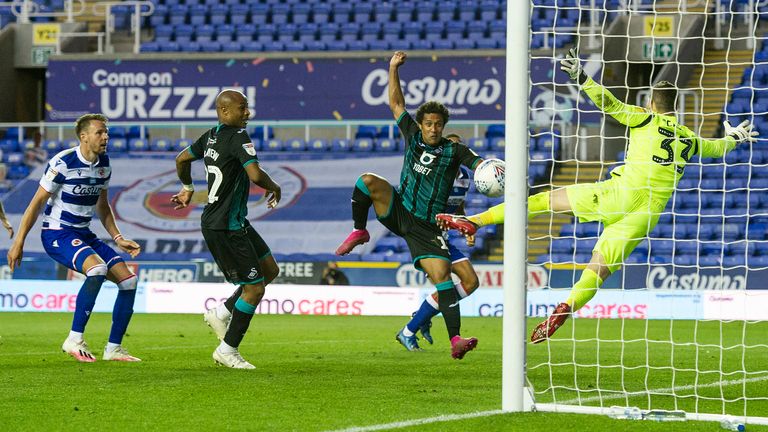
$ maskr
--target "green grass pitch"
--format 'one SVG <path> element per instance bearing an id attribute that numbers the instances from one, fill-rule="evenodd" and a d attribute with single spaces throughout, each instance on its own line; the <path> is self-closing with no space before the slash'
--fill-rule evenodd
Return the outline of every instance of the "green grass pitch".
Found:
<path id="1" fill-rule="evenodd" d="M 217 342 L 200 315 L 135 315 L 123 344 L 144 361 L 138 364 L 109 363 L 79 364 L 58 350 L 71 322 L 71 314 L 43 313 L 0 313 L 0 429 L 5 430 L 208 430 L 321 431 L 347 429 L 376 430 L 375 425 L 396 423 L 405 431 L 545 431 L 556 430 L 719 431 L 719 424 L 708 422 L 665 423 L 620 421 L 601 416 L 540 413 L 507 414 L 415 424 L 407 421 L 501 409 L 501 318 L 464 318 L 464 334 L 478 336 L 480 345 L 462 361 L 451 360 L 441 317 L 434 321 L 435 344 L 418 353 L 407 353 L 393 338 L 405 317 L 255 316 L 241 350 L 245 358 L 257 365 L 256 371 L 237 371 L 215 366 L 210 356 Z M 663 368 L 672 362 L 681 371 L 698 364 L 700 370 L 758 370 L 766 370 L 767 348 L 729 349 L 721 352 L 716 347 L 683 345 L 688 340 L 726 345 L 741 342 L 741 331 L 746 331 L 748 344 L 763 345 L 768 328 L 765 324 L 700 323 L 696 332 L 692 322 L 593 320 L 582 319 L 565 325 L 551 344 L 527 345 L 529 377 L 541 402 L 595 397 L 597 389 L 663 389 L 670 386 L 673 371 Z M 707 397 L 768 396 L 768 380 L 757 380 L 746 383 L 675 391 L 678 397 L 652 396 L 656 406 L 692 410 L 697 400 L 689 395 L 698 394 L 699 409 L 719 413 L 723 404 Z M 109 333 L 109 314 L 94 314 L 85 338 L 99 355 Z M 768 416 L 768 403 L 764 400 L 748 403 L 747 414 Z M 738 375 L 699 374 L 699 384 L 738 379 Z M 675 372 L 675 387 L 693 384 L 695 373 Z M 624 405 L 627 400 L 606 392 L 606 405 Z M 648 404 L 648 395 L 628 399 L 640 408 Z M 744 409 L 744 401 L 725 403 L 727 410 Z M 550 368 L 541 365 L 548 360 L 561 365 Z M 597 367 L 624 363 L 625 368 Z M 626 344 L 612 342 L 623 334 Z M 659 342 L 646 342 L 646 332 Z M 749 425 L 748 431 L 768 429 Z M 529 330 L 538 321 L 528 320 Z"/>

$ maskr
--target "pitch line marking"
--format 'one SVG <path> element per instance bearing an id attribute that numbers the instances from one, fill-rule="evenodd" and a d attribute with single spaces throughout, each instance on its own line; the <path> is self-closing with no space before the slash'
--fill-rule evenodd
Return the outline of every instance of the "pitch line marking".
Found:
<path id="1" fill-rule="evenodd" d="M 493 410 L 462 414 L 452 414 L 426 418 L 409 420 L 376 425 L 357 427 L 328 431 L 329 432 L 367 432 L 402 428 L 411 426 L 415 426 L 433 423 L 444 422 L 474 418 L 486 417 L 495 415 L 504 414 L 505 412 L 501 410 Z"/>

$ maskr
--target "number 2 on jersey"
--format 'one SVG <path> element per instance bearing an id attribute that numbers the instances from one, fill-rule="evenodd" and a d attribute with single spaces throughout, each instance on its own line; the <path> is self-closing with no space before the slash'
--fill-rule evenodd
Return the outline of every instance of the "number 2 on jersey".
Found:
<path id="1" fill-rule="evenodd" d="M 218 190 L 221 185 L 223 178 L 223 174 L 219 167 L 215 166 L 206 166 L 206 169 L 209 174 L 213 175 L 213 179 L 211 182 L 210 177 L 208 182 L 210 186 L 208 193 L 208 203 L 211 204 L 218 200 Z"/>

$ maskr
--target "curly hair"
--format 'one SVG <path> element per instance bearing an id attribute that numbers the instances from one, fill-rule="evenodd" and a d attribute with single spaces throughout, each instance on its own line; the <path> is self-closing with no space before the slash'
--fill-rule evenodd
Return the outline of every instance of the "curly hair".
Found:
<path id="1" fill-rule="evenodd" d="M 429 114 L 438 114 L 442 116 L 444 125 L 448 123 L 450 115 L 448 109 L 441 103 L 435 101 L 431 101 L 423 104 L 419 107 L 416 113 L 416 122 L 421 125 L 424 115 Z"/>
<path id="2" fill-rule="evenodd" d="M 82 132 L 89 126 L 91 121 L 95 120 L 104 122 L 106 126 L 108 121 L 107 117 L 102 114 L 97 114 L 91 113 L 83 115 L 76 120 L 75 125 L 76 137 L 80 138 L 79 137 Z"/>

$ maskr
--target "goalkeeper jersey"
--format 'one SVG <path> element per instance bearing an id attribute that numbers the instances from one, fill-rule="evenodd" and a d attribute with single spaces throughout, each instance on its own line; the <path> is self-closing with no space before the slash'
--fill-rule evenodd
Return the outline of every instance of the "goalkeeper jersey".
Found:
<path id="1" fill-rule="evenodd" d="M 693 156 L 710 157 L 722 157 L 735 147 L 736 141 L 732 136 L 711 140 L 700 138 L 688 128 L 678 123 L 674 116 L 659 114 L 640 107 L 622 103 L 603 86 L 588 78 L 582 88 L 588 96 L 601 110 L 629 128 L 629 141 L 624 164 L 611 172 L 612 177 L 618 177 L 627 188 L 648 193 L 658 199 L 668 199 L 684 172 L 685 166 Z"/>

